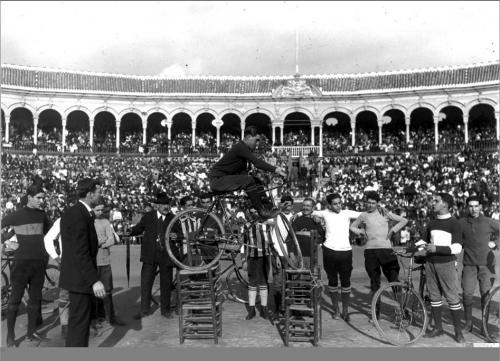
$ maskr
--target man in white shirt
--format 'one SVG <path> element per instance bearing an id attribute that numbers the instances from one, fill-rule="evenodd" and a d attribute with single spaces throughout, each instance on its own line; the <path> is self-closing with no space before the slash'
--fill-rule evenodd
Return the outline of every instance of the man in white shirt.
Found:
<path id="1" fill-rule="evenodd" d="M 337 193 L 326 195 L 327 209 L 320 211 L 314 211 L 312 214 L 323 219 L 325 224 L 326 232 L 326 239 L 323 245 L 323 265 L 328 277 L 328 292 L 332 300 L 333 314 L 333 319 L 338 319 L 339 315 L 338 300 L 339 296 L 338 291 L 338 279 L 340 276 L 341 289 L 342 311 L 341 317 L 347 322 L 349 321 L 348 309 L 350 300 L 351 286 L 350 280 L 353 267 L 352 254 L 352 247 L 349 240 L 349 231 L 350 221 L 358 217 L 361 213 L 350 210 L 342 210 L 342 203 L 341 196 Z"/>

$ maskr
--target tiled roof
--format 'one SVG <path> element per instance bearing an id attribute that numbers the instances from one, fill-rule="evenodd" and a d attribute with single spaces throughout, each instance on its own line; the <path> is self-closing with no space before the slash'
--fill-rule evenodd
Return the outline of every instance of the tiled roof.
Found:
<path id="1" fill-rule="evenodd" d="M 77 91 L 95 93 L 147 94 L 194 95 L 202 94 L 225 95 L 270 95 L 273 90 L 286 83 L 291 77 L 280 76 L 256 77 L 219 77 L 215 76 L 175 78 L 158 78 L 147 76 L 140 76 L 94 73 L 58 70 L 11 65 L 4 64 L 2 68 L 1 85 L 6 87 L 23 88 L 31 88 L 43 90 Z M 442 68 L 376 73 L 332 75 L 305 75 L 301 77 L 309 84 L 320 88 L 323 94 L 335 94 L 391 90 L 404 90 L 471 85 L 489 83 L 500 83 L 500 64 L 498 61 L 484 64 Z"/>

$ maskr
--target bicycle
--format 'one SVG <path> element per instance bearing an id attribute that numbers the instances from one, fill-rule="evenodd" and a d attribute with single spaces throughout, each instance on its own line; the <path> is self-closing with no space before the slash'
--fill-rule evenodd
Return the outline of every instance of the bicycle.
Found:
<path id="1" fill-rule="evenodd" d="M 231 199 L 237 202 L 247 201 L 246 197 L 240 194 L 235 195 L 230 192 L 213 192 L 214 199 L 208 208 L 192 208 L 179 212 L 168 225 L 165 236 L 167 253 L 174 263 L 182 269 L 195 271 L 206 270 L 216 265 L 223 254 L 227 254 L 233 261 L 244 245 L 244 225 L 240 224 L 228 211 L 227 200 Z M 289 221 L 284 214 L 280 213 L 274 219 L 267 221 L 284 257 L 292 269 L 303 269 L 303 259 L 297 239 Z M 186 227 L 189 222 L 190 231 L 183 232 L 183 237 L 178 237 L 177 231 Z M 263 190 L 267 192 L 283 186 L 283 185 Z M 176 242 L 175 250 L 171 243 L 172 240 Z"/>
<path id="2" fill-rule="evenodd" d="M 427 305 L 431 303 L 425 295 L 425 273 L 424 260 L 422 256 L 414 256 L 418 249 L 411 246 L 402 250 L 394 249 L 393 251 L 399 258 L 408 258 L 409 262 L 406 268 L 407 272 L 406 279 L 402 282 L 391 282 L 381 287 L 375 294 L 372 300 L 371 307 L 372 320 L 379 333 L 385 340 L 394 345 L 398 346 L 407 345 L 415 342 L 423 336 L 427 329 L 429 321 L 428 313 L 425 299 L 427 299 Z M 413 272 L 420 271 L 420 279 L 418 289 L 418 293 L 414 286 L 413 279 Z M 414 267 L 414 262 L 419 265 Z"/>
<path id="3" fill-rule="evenodd" d="M 54 310 L 43 306 L 51 303 L 58 299 L 59 295 L 59 272 L 60 274 L 59 266 L 51 264 L 47 264 L 45 271 L 45 275 L 44 284 L 42 290 L 42 314 L 50 313 Z M 10 276 L 14 259 L 13 253 L 4 253 L 1 258 L 2 263 L 1 270 L 2 283 L 1 292 L 1 311 L 3 315 L 7 308 L 12 290 L 12 285 L 10 281 Z M 22 301 L 26 306 L 28 302 L 28 296 L 25 292 Z"/>
<path id="4" fill-rule="evenodd" d="M 489 294 L 485 302 L 485 305 L 482 311 L 482 317 L 484 335 L 490 343 L 500 343 L 499 333 L 500 335 L 500 286 L 495 286 L 497 287 L 491 289 Z"/>

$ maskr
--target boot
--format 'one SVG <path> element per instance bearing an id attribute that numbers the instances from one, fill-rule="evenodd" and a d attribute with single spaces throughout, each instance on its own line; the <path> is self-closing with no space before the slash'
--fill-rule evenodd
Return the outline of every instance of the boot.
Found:
<path id="1" fill-rule="evenodd" d="M 261 317 L 262 318 L 267 320 L 268 318 L 269 320 L 269 315 L 267 306 L 261 306 L 259 312 L 259 313 Z"/>
<path id="2" fill-rule="evenodd" d="M 66 325 L 61 325 L 61 337 L 64 339 L 68 338 L 67 337 L 68 330 L 68 326 Z"/>
<path id="3" fill-rule="evenodd" d="M 18 310 L 18 306 L 16 306 L 8 305 L 6 317 L 7 319 L 7 347 L 13 347 L 15 344 L 15 326 Z"/>
<path id="4" fill-rule="evenodd" d="M 468 305 L 464 304 L 464 312 L 465 320 L 464 331 L 468 333 L 472 333 L 473 329 L 472 318 L 472 305 Z"/>
<path id="5" fill-rule="evenodd" d="M 455 334 L 455 340 L 459 343 L 465 343 L 465 339 L 462 333 L 461 323 L 461 319 L 460 315 L 461 311 L 460 309 L 456 310 L 451 310 L 450 309 L 453 322 Z"/>
<path id="6" fill-rule="evenodd" d="M 262 186 L 252 186 L 245 190 L 247 194 L 250 199 L 253 206 L 257 211 L 262 220 L 265 220 L 276 217 L 282 210 L 277 208 L 270 209 L 263 206 L 261 197 L 262 191 Z"/>
<path id="7" fill-rule="evenodd" d="M 247 315 L 245 319 L 248 320 L 249 320 L 253 319 L 256 315 L 256 313 L 255 306 L 249 306 L 248 314 Z"/>
<path id="8" fill-rule="evenodd" d="M 274 298 L 275 308 L 275 313 L 276 319 L 278 319 L 280 314 L 281 314 L 281 301 L 282 303 L 281 293 L 275 293 L 273 297 Z"/>
<path id="9" fill-rule="evenodd" d="M 342 308 L 342 314 L 341 316 L 342 318 L 345 322 L 349 322 L 350 318 L 349 317 L 348 309 L 350 301 L 350 292 L 341 292 Z"/>
<path id="10" fill-rule="evenodd" d="M 330 297 L 332 302 L 332 319 L 337 320 L 339 317 L 339 307 L 338 303 L 339 295 L 337 290 L 329 290 Z"/>
<path id="11" fill-rule="evenodd" d="M 40 308 L 38 305 L 28 304 L 27 308 L 28 324 L 28 329 L 27 334 L 30 335 L 34 334 L 40 324 Z"/>
<path id="12" fill-rule="evenodd" d="M 425 334 L 425 337 L 430 338 L 432 338 L 440 336 L 444 334 L 444 332 L 442 326 L 442 306 L 438 306 L 440 307 L 431 307 L 431 312 L 435 322 L 435 325 L 433 330 L 429 331 Z"/>
<path id="13" fill-rule="evenodd" d="M 488 292 L 481 296 L 481 303 L 482 321 L 483 321 L 483 316 L 485 315 L 489 315 L 489 310 L 487 311 L 485 311 L 486 300 L 489 294 L 489 290 Z M 484 323 L 485 322 L 481 322 L 481 335 L 486 336 L 486 334 L 484 328 Z"/>

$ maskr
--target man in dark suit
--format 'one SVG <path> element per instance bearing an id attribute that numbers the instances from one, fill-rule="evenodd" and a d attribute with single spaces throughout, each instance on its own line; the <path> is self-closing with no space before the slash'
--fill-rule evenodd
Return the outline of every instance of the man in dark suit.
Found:
<path id="1" fill-rule="evenodd" d="M 60 223 L 63 254 L 61 261 L 60 287 L 69 290 L 69 311 L 68 332 L 66 340 L 66 347 L 88 347 L 89 339 L 89 331 L 91 319 L 91 311 L 93 296 L 102 298 L 107 294 L 103 284 L 99 279 L 96 261 L 98 247 L 98 240 L 94 225 L 94 216 L 92 210 L 100 196 L 100 184 L 96 179 L 85 178 L 78 182 L 77 189 L 79 201 L 63 213 Z"/>
<path id="2" fill-rule="evenodd" d="M 170 198 L 164 193 L 158 193 L 156 199 L 153 203 L 155 210 L 147 213 L 140 220 L 131 230 L 128 236 L 135 236 L 144 234 L 141 246 L 141 257 L 140 259 L 143 263 L 141 271 L 141 307 L 139 313 L 134 316 L 137 320 L 150 314 L 151 294 L 156 272 L 159 266 L 160 274 L 160 300 L 161 316 L 168 318 L 173 318 L 171 308 L 171 292 L 173 277 L 173 268 L 175 264 L 172 262 L 167 252 L 165 242 L 165 233 L 168 226 L 174 215 L 171 211 L 170 202 Z"/>

